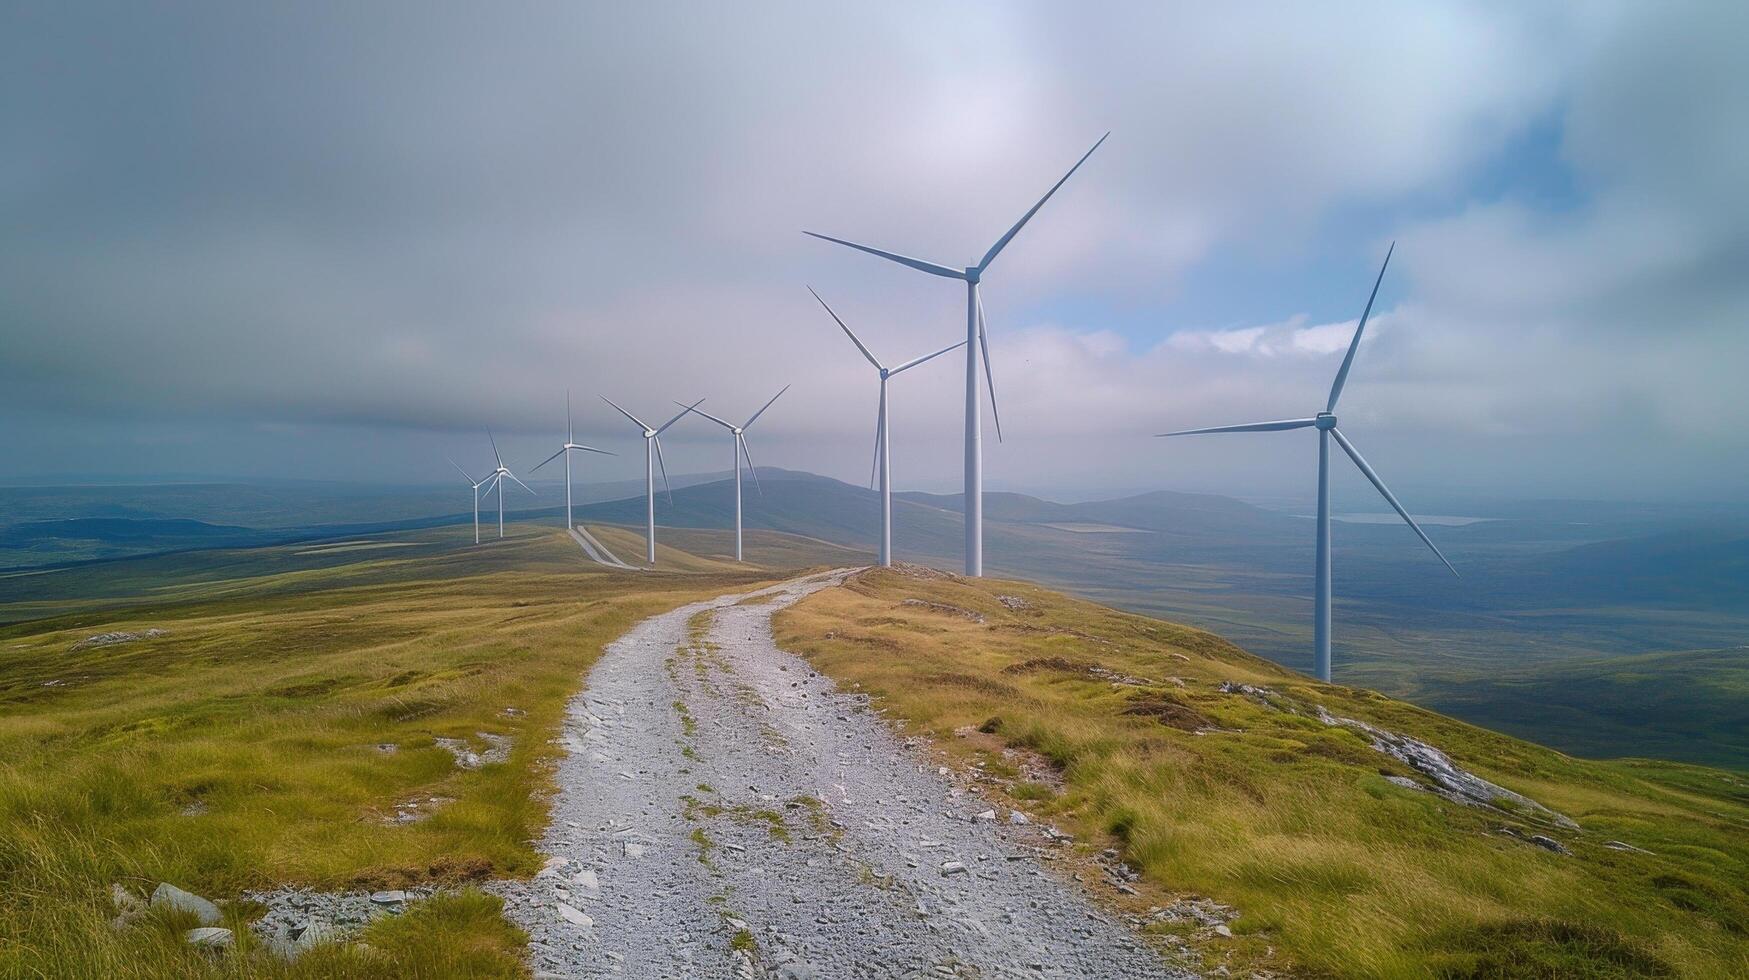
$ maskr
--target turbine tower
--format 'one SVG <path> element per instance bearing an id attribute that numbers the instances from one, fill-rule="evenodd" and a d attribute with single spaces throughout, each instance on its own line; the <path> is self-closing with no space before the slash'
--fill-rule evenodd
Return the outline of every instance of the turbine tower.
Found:
<path id="1" fill-rule="evenodd" d="M 536 495 L 534 491 L 514 475 L 504 464 L 489 430 L 486 430 L 493 449 L 497 467 L 487 479 L 492 485 L 486 488 L 488 494 L 495 488 L 498 493 L 498 536 L 501 540 L 504 536 L 504 482 L 506 478 L 516 482 L 532 495 Z"/>
<path id="2" fill-rule="evenodd" d="M 754 465 L 746 448 L 745 431 L 790 387 L 787 385 L 742 425 L 738 426 L 698 409 L 694 406 L 686 406 L 685 410 L 699 415 L 726 428 L 732 435 L 734 445 L 735 559 L 738 563 L 743 560 L 741 461 L 745 456 L 748 469 L 752 474 L 761 497 L 762 492 Z"/>
<path id="3" fill-rule="evenodd" d="M 965 574 L 980 577 L 983 573 L 982 546 L 982 450 L 978 376 L 978 363 L 981 350 L 986 385 L 990 387 L 992 412 L 1000 442 L 1001 432 L 996 406 L 979 285 L 982 277 L 996 257 L 1067 180 L 1108 137 L 1109 133 L 1099 139 L 1055 185 L 1003 235 L 995 242 L 976 265 L 957 269 L 813 232 L 804 232 L 811 236 L 869 253 L 932 275 L 964 281 L 967 286 L 967 331 L 964 506 L 965 512 Z"/>
<path id="4" fill-rule="evenodd" d="M 659 436 L 705 399 L 701 399 L 689 406 L 660 426 L 653 428 L 603 395 L 602 399 L 640 428 L 646 441 L 646 484 L 647 512 L 646 556 L 647 564 L 654 566 L 656 561 L 654 499 L 654 478 L 656 466 L 660 465 L 665 489 L 672 505 L 672 498 L 661 450 Z"/>
<path id="5" fill-rule="evenodd" d="M 883 567 L 891 567 L 891 487 L 889 433 L 889 405 L 887 386 L 889 379 L 911 368 L 965 345 L 967 341 L 961 341 L 939 351 L 910 360 L 892 368 L 884 366 L 813 289 L 809 287 L 810 291 L 879 374 L 880 388 L 871 483 L 878 477 L 881 503 L 881 535 L 878 560 Z"/>
<path id="6" fill-rule="evenodd" d="M 565 518 L 568 532 L 575 524 L 572 514 L 571 453 L 580 451 L 608 455 L 617 455 L 611 452 L 575 443 L 571 414 L 570 394 L 567 390 L 566 400 L 567 430 L 566 440 L 561 449 L 533 468 L 532 473 L 561 455 L 565 457 Z"/>
<path id="7" fill-rule="evenodd" d="M 1394 242 L 1386 256 L 1348 349 L 1334 381 L 1325 408 L 1314 417 L 1186 430 L 1160 434 L 1164 437 L 1208 433 L 1274 431 L 1314 427 L 1318 430 L 1319 440 L 1315 570 L 1315 647 L 1314 666 L 1317 678 L 1328 683 L 1331 678 L 1331 539 L 1329 493 L 1330 438 L 1335 441 L 1398 514 L 1455 576 L 1457 571 L 1409 514 L 1355 447 L 1337 428 L 1336 407 L 1352 365 L 1383 276 L 1394 248 Z"/>
<path id="8" fill-rule="evenodd" d="M 480 489 L 490 478 L 476 481 L 451 458 L 446 456 L 446 458 L 457 471 L 461 473 L 470 485 L 473 492 L 473 514 L 474 542 L 477 546 L 480 542 L 479 523 L 479 511 Z"/>

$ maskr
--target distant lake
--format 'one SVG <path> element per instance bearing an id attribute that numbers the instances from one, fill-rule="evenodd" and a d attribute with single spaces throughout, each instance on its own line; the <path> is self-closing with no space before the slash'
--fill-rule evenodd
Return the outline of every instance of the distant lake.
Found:
<path id="1" fill-rule="evenodd" d="M 1417 522 L 1424 525 L 1458 527 L 1499 520 L 1502 518 L 1449 515 L 1430 515 L 1412 514 Z M 1401 522 L 1401 518 L 1393 512 L 1383 513 L 1358 513 L 1332 514 L 1332 520 L 1354 524 L 1393 524 Z M 1316 519 L 1314 514 L 1292 514 L 1297 518 L 1309 520 Z"/>
<path id="2" fill-rule="evenodd" d="M 1424 525 L 1447 526 L 1457 527 L 1496 520 L 1499 518 L 1446 515 L 1430 515 L 1412 514 L 1417 522 Z M 1394 512 L 1385 513 L 1358 513 L 1333 515 L 1333 519 L 1353 524 L 1392 524 L 1401 522 L 1401 518 Z"/>

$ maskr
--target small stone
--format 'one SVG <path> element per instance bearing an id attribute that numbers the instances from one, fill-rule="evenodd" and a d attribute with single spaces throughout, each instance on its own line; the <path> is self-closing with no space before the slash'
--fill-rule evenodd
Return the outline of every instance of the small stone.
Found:
<path id="1" fill-rule="evenodd" d="M 408 898 L 404 890 L 385 890 L 374 892 L 369 897 L 373 905 L 390 906 L 404 904 Z"/>
<path id="2" fill-rule="evenodd" d="M 198 948 L 215 950 L 229 948 L 233 943 L 234 939 L 232 931 L 227 928 L 209 927 L 202 927 L 189 930 L 185 933 L 185 939 L 189 944 Z"/>
<path id="3" fill-rule="evenodd" d="M 590 891 L 599 891 L 600 885 L 595 870 L 584 868 L 571 877 L 573 882 Z"/>
<path id="4" fill-rule="evenodd" d="M 561 917 L 567 921 L 579 926 L 589 927 L 593 925 L 593 921 L 589 916 L 570 905 L 560 901 L 555 905 Z"/>
<path id="5" fill-rule="evenodd" d="M 125 914 L 138 911 L 144 908 L 144 903 L 123 885 L 118 882 L 112 884 L 111 897 L 117 912 Z"/>
<path id="6" fill-rule="evenodd" d="M 623 844 L 624 855 L 629 858 L 640 858 L 646 853 L 646 846 L 640 843 L 628 841 Z"/>
<path id="7" fill-rule="evenodd" d="M 1011 825 L 1020 826 L 1028 824 L 1030 822 L 1028 817 L 1023 813 L 1019 811 L 1010 811 L 1008 820 Z"/>
<path id="8" fill-rule="evenodd" d="M 1233 934 L 1231 928 L 1224 924 L 1219 924 L 1214 927 L 1214 932 L 1218 935 L 1224 938 L 1232 938 Z"/>
<path id="9" fill-rule="evenodd" d="M 338 930 L 326 921 L 318 920 L 309 920 L 293 928 L 292 935 L 297 953 L 319 944 L 331 941 L 338 938 Z"/>
<path id="10" fill-rule="evenodd" d="M 151 906 L 159 908 L 167 908 L 194 914 L 203 926 L 213 926 L 222 920 L 222 915 L 218 907 L 208 900 L 165 882 L 159 884 L 151 896 Z"/>
<path id="11" fill-rule="evenodd" d="M 962 863 L 958 861 L 946 861 L 941 864 L 940 869 L 943 876 L 949 876 L 968 873 L 967 867 Z"/>
<path id="12" fill-rule="evenodd" d="M 980 812 L 974 815 L 973 821 L 979 823 L 995 823 L 997 816 L 995 809 L 989 809 Z"/>

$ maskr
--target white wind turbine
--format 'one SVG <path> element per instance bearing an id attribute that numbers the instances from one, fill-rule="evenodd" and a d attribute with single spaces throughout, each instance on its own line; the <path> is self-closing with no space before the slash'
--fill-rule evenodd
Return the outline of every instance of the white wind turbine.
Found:
<path id="1" fill-rule="evenodd" d="M 567 426 L 567 438 L 561 449 L 533 468 L 532 473 L 561 455 L 565 457 L 565 517 L 568 531 L 575 525 L 572 514 L 571 453 L 580 451 L 608 455 L 617 455 L 611 452 L 575 443 L 571 414 L 570 394 L 567 390 L 566 402 Z"/>
<path id="2" fill-rule="evenodd" d="M 488 495 L 495 488 L 498 493 L 498 538 L 504 538 L 504 482 L 506 478 L 515 482 L 532 495 L 537 495 L 534 491 L 514 475 L 504 464 L 495 445 L 495 440 L 487 429 L 488 437 L 493 449 L 496 467 L 486 480 L 492 485 L 485 488 Z"/>
<path id="3" fill-rule="evenodd" d="M 804 232 L 811 236 L 860 250 L 936 276 L 964 281 L 967 285 L 967 333 L 964 496 L 966 548 L 965 571 L 968 576 L 981 576 L 983 572 L 982 547 L 982 451 L 978 377 L 978 362 L 981 349 L 986 383 L 991 389 L 992 412 L 1000 442 L 1001 432 L 996 406 L 979 287 L 982 276 L 997 256 L 1064 183 L 1108 137 L 1108 132 L 1028 211 L 987 251 L 977 265 L 956 269 L 814 232 Z"/>
<path id="4" fill-rule="evenodd" d="M 891 487 L 889 433 L 889 405 L 887 386 L 889 379 L 911 368 L 965 345 L 967 341 L 961 341 L 933 353 L 912 359 L 890 369 L 883 365 L 815 291 L 810 287 L 810 291 L 879 374 L 880 392 L 874 449 L 875 457 L 871 475 L 871 484 L 878 477 L 881 502 L 881 535 L 878 560 L 883 567 L 891 567 Z"/>
<path id="5" fill-rule="evenodd" d="M 646 560 L 652 567 L 656 560 L 654 500 L 654 478 L 656 466 L 660 465 L 664 485 L 672 505 L 672 496 L 668 484 L 659 436 L 704 400 L 700 400 L 687 407 L 659 427 L 652 427 L 602 395 L 605 401 L 640 428 L 646 441 L 646 487 L 647 511 Z"/>
<path id="6" fill-rule="evenodd" d="M 1315 417 L 1195 429 L 1160 434 L 1165 437 L 1204 433 L 1274 431 L 1314 427 L 1319 430 L 1319 449 L 1315 567 L 1315 674 L 1321 681 L 1331 680 L 1331 539 L 1329 493 L 1329 441 L 1331 436 L 1399 515 L 1455 576 L 1457 571 L 1413 519 L 1349 440 L 1338 430 L 1335 410 L 1350 370 L 1368 318 L 1394 247 L 1389 250 L 1330 392 L 1325 409 Z"/>
<path id="7" fill-rule="evenodd" d="M 467 480 L 473 491 L 473 513 L 474 541 L 476 545 L 480 543 L 479 524 L 479 511 L 480 489 L 490 478 L 476 481 L 451 458 L 446 456 L 451 465 Z"/>
<path id="8" fill-rule="evenodd" d="M 762 492 L 754 465 L 746 448 L 745 433 L 764 412 L 788 389 L 787 385 L 742 425 L 737 425 L 700 410 L 693 406 L 685 406 L 686 410 L 699 415 L 726 428 L 732 435 L 734 446 L 735 557 L 736 562 L 743 561 L 743 550 L 741 462 L 744 456 L 761 496 Z"/>

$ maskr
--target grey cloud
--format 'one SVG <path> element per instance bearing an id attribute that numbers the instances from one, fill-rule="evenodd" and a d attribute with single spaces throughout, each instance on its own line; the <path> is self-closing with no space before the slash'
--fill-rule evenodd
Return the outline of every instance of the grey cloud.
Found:
<path id="1" fill-rule="evenodd" d="M 1112 437 L 1297 404 L 1327 386 L 1331 356 L 1269 357 L 1187 344 L 1206 324 L 1161 322 L 1159 343 L 1118 341 L 1090 319 L 1033 312 L 1096 295 L 1142 310 L 1165 305 L 1213 249 L 1295 253 L 1348 208 L 1403 209 L 1402 302 L 1379 319 L 1351 408 L 1386 428 L 1475 452 L 1489 434 L 1566 444 L 1601 417 L 1650 446 L 1698 418 L 1743 419 L 1714 389 L 1742 355 L 1744 200 L 1737 192 L 1749 128 L 1731 9 L 1379 3 L 1340 17 L 1306 5 L 693 6 L 184 5 L 171 8 L 95 4 L 13 8 L 0 35 L 0 231 L 0 412 L 59 420 L 57 429 L 138 423 L 142 438 L 225 418 L 228 446 L 255 425 L 287 426 L 284 445 L 344 473 L 323 432 L 354 445 L 411 434 L 438 444 L 488 421 L 525 434 L 550 429 L 565 386 L 656 406 L 697 391 L 732 409 L 789 380 L 800 382 L 768 427 L 765 461 L 855 475 L 872 406 L 872 385 L 801 285 L 812 281 L 885 351 L 920 351 L 954 339 L 962 316 L 957 288 L 802 238 L 804 226 L 950 262 L 969 262 L 1102 130 L 1118 134 L 992 271 L 988 296 L 1009 445 L 991 478 L 1036 482 L 1053 473 L 1046 447 L 1083 434 L 1077 463 L 1090 485 L 1174 475 L 1179 452 L 1140 460 Z M 1520 131 L 1554 115 L 1585 200 L 1556 215 L 1515 201 L 1464 201 L 1467 180 Z M 899 464 L 905 477 L 949 484 L 956 468 L 955 367 L 902 393 L 895 425 L 914 453 Z M 1208 472 L 1256 475 L 1244 450 L 1197 451 Z M 1741 436 L 1717 424 L 1690 458 L 1742 447 Z M 1442 462 L 1409 446 L 1399 466 L 1434 479 Z M 6 437 L 46 467 L 55 447 L 17 432 Z M 394 464 L 435 477 L 410 450 Z"/>

